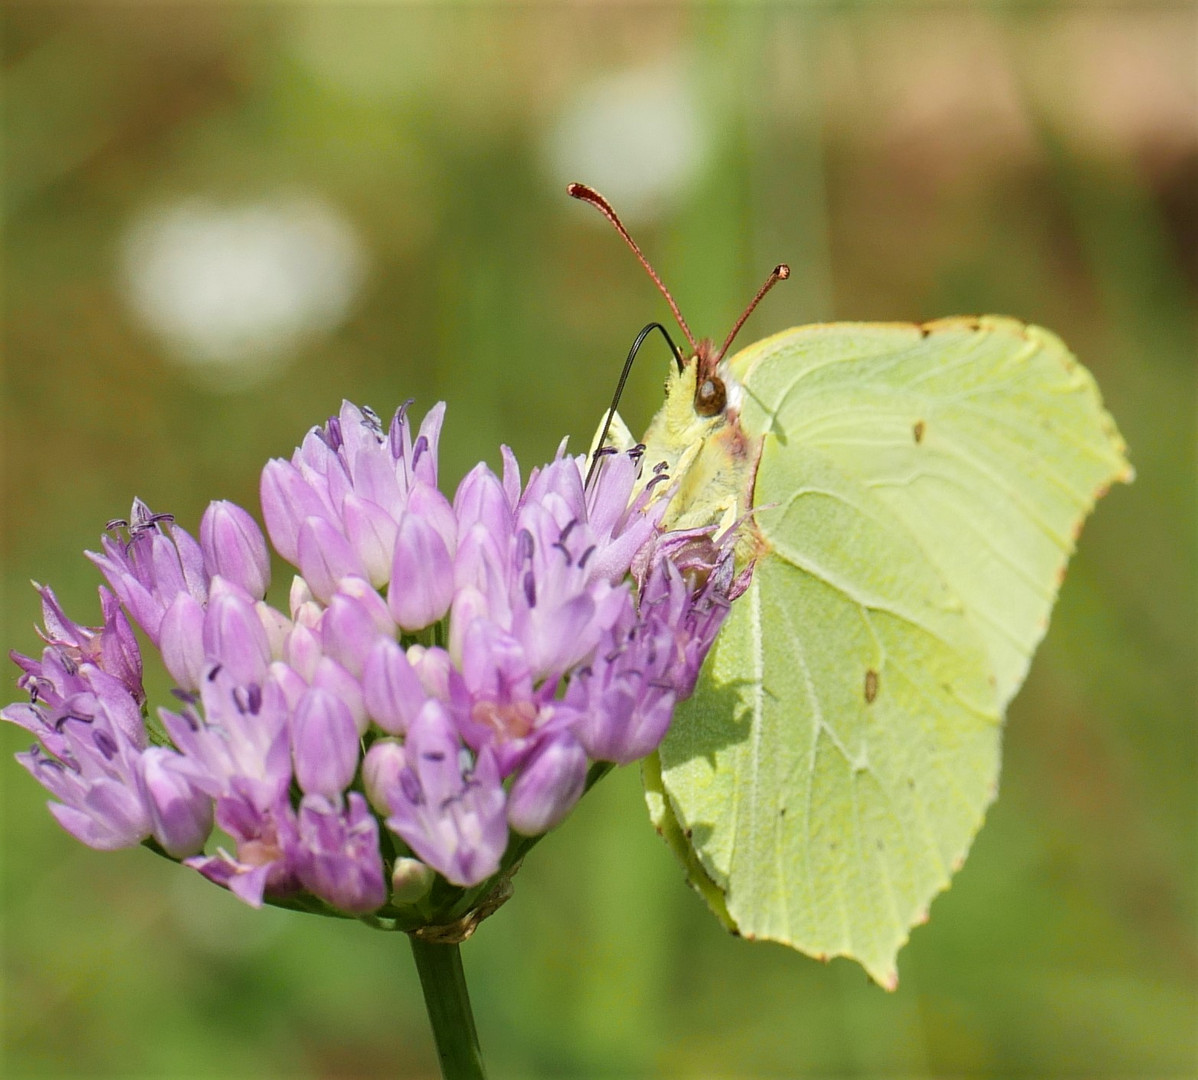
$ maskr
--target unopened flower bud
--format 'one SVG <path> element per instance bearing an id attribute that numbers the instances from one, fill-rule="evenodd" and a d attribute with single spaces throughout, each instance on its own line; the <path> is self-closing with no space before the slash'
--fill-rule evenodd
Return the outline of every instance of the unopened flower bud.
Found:
<path id="1" fill-rule="evenodd" d="M 375 503 L 351 493 L 346 498 L 343 504 L 344 521 L 347 539 L 364 566 L 369 581 L 376 589 L 385 586 L 390 580 L 397 525 L 391 515 Z"/>
<path id="2" fill-rule="evenodd" d="M 436 871 L 418 859 L 399 856 L 395 861 L 391 877 L 392 895 L 392 902 L 398 905 L 405 905 L 417 903 L 429 892 L 436 877 Z"/>
<path id="3" fill-rule="evenodd" d="M 391 734 L 404 734 L 418 713 L 427 697 L 425 690 L 402 648 L 391 638 L 377 640 L 366 659 L 362 675 L 362 687 L 367 713 L 379 727 Z"/>
<path id="4" fill-rule="evenodd" d="M 164 664 L 179 688 L 189 692 L 198 690 L 206 665 L 203 635 L 205 616 L 203 607 L 189 593 L 179 593 L 168 609 L 160 626 L 160 648 Z"/>
<path id="5" fill-rule="evenodd" d="M 380 739 L 373 744 L 363 760 L 362 769 L 363 786 L 370 803 L 379 814 L 385 815 L 390 813 L 391 793 L 399 791 L 400 777 L 406 766 L 406 759 L 403 747 L 398 741 L 391 739 Z"/>
<path id="6" fill-rule="evenodd" d="M 211 798 L 195 788 L 174 766 L 181 760 L 179 755 L 164 748 L 153 747 L 146 750 L 139 760 L 139 769 L 144 787 L 155 839 L 172 857 L 181 858 L 200 852 L 211 831 L 213 822 L 213 803 Z"/>
<path id="7" fill-rule="evenodd" d="M 587 754 L 577 740 L 567 732 L 543 741 L 516 778 L 509 796 L 507 811 L 508 821 L 512 828 L 525 835 L 534 836 L 546 832 L 562 820 L 582 795 L 586 784 Z"/>
<path id="8" fill-rule="evenodd" d="M 323 517 L 330 513 L 324 502 L 294 465 L 280 459 L 273 459 L 264 467 L 261 478 L 260 493 L 263 515 L 271 541 L 278 552 L 293 565 L 299 566 L 298 539 L 301 526 L 306 519 L 313 516 Z"/>
<path id="9" fill-rule="evenodd" d="M 246 510 L 230 502 L 222 500 L 212 502 L 203 515 L 200 528 L 200 539 L 206 567 L 210 575 L 219 575 L 238 585 L 256 599 L 262 599 L 270 585 L 270 561 L 265 539 L 257 523 Z"/>
<path id="10" fill-rule="evenodd" d="M 269 640 L 252 602 L 249 598 L 234 591 L 220 591 L 213 594 L 206 609 L 202 636 L 205 656 L 220 663 L 240 684 L 259 683 L 272 659 Z"/>
<path id="11" fill-rule="evenodd" d="M 303 792 L 320 794 L 330 798 L 338 796 L 350 785 L 357 767 L 358 749 L 358 732 L 351 713 L 344 703 L 326 690 L 312 688 L 300 701 L 293 718 L 292 742 L 296 777 Z"/>
<path id="12" fill-rule="evenodd" d="M 323 517 L 308 517 L 300 527 L 298 539 L 298 558 L 301 571 L 316 598 L 327 604 L 337 590 L 339 581 L 346 576 L 365 577 L 366 571 L 359 558 L 343 535 Z"/>
<path id="13" fill-rule="evenodd" d="M 414 513 L 405 512 L 400 521 L 396 539 L 390 584 L 388 590 L 388 607 L 397 624 L 405 631 L 412 632 L 422 629 L 440 620 L 448 611 L 453 595 L 453 571 L 449 550 L 440 532 L 431 524 Z"/>

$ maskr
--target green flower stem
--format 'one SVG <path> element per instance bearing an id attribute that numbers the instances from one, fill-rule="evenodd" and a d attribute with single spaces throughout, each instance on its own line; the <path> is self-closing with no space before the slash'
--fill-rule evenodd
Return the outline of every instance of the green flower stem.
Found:
<path id="1" fill-rule="evenodd" d="M 472 1013 L 458 945 L 429 942 L 414 935 L 408 935 L 419 975 L 444 1080 L 483 1080 L 485 1073 Z"/>

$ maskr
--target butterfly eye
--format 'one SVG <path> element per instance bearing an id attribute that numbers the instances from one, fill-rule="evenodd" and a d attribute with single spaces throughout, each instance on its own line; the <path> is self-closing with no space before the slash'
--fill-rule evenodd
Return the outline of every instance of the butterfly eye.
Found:
<path id="1" fill-rule="evenodd" d="M 700 384 L 695 393 L 694 407 L 697 414 L 706 417 L 714 416 L 722 412 L 725 408 L 727 399 L 725 385 L 720 378 L 713 376 L 706 379 Z"/>

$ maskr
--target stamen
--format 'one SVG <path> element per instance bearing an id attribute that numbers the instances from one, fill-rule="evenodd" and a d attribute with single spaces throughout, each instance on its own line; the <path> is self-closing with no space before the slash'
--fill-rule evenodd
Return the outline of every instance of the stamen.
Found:
<path id="1" fill-rule="evenodd" d="M 93 742 L 107 761 L 111 761 L 118 754 L 118 747 L 116 743 L 108 733 L 102 730 L 97 730 L 93 732 Z"/>
<path id="2" fill-rule="evenodd" d="M 429 448 L 428 440 L 426 436 L 421 435 L 417 439 L 413 447 L 411 464 L 411 468 L 415 468 L 421 457 Z"/>
<path id="3" fill-rule="evenodd" d="M 65 774 L 66 768 L 63 763 L 47 755 L 41 753 L 40 748 L 35 744 L 30 748 L 30 752 L 35 755 L 34 766 L 39 769 L 50 769 Z"/>
<path id="4" fill-rule="evenodd" d="M 518 533 L 516 539 L 516 555 L 517 565 L 532 561 L 535 549 L 535 542 L 530 531 L 522 528 Z"/>
<path id="5" fill-rule="evenodd" d="M 65 725 L 69 721 L 75 721 L 87 725 L 94 723 L 95 719 L 94 715 L 89 715 L 81 713 L 66 712 L 55 721 L 53 725 L 55 731 L 59 733 L 63 732 Z"/>
<path id="6" fill-rule="evenodd" d="M 335 416 L 331 416 L 327 422 L 325 429 L 326 433 L 326 442 L 330 449 L 337 452 L 344 444 L 343 435 L 339 417 Z"/>
<path id="7" fill-rule="evenodd" d="M 397 462 L 403 457 L 403 434 L 406 423 L 406 414 L 414 399 L 408 399 L 398 408 L 393 416 L 389 429 L 389 442 L 391 455 Z"/>
<path id="8" fill-rule="evenodd" d="M 399 781 L 403 795 L 408 801 L 417 806 L 424 805 L 425 801 L 423 790 L 417 777 L 410 769 L 405 768 L 400 775 Z"/>
<path id="9" fill-rule="evenodd" d="M 383 431 L 381 421 L 378 415 L 368 406 L 362 406 L 360 409 L 363 417 L 362 426 L 371 432 L 381 443 L 383 436 Z"/>
<path id="10" fill-rule="evenodd" d="M 580 570 L 585 569 L 586 564 L 591 556 L 596 550 L 596 545 L 592 545 L 588 547 L 579 560 L 577 565 Z"/>

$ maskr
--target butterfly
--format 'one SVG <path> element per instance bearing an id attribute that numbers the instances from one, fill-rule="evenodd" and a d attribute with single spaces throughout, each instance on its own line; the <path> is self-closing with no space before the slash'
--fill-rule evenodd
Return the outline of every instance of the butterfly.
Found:
<path id="1" fill-rule="evenodd" d="M 664 523 L 674 529 L 741 523 L 737 560 L 754 563 L 751 585 L 734 603 L 691 698 L 679 706 L 667 739 L 643 770 L 651 817 L 720 921 L 743 937 L 780 941 L 817 958 L 854 957 L 879 985 L 895 988 L 897 951 L 960 866 L 997 790 L 1004 711 L 1027 673 L 1085 518 L 1112 482 L 1132 480 L 1125 445 L 1090 375 L 1051 331 L 1000 316 L 947 318 L 925 323 L 830 323 L 795 327 L 725 355 L 750 312 L 787 270 L 776 267 L 720 348 L 694 339 L 676 304 L 607 201 L 577 183 L 568 192 L 598 208 L 620 232 L 664 295 L 692 351 L 676 354 L 661 407 L 642 439 L 646 466 L 665 461 L 674 487 Z M 614 440 L 631 438 L 616 419 Z"/>

